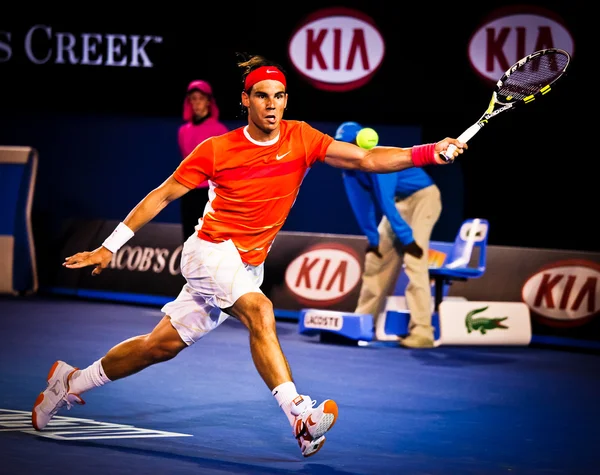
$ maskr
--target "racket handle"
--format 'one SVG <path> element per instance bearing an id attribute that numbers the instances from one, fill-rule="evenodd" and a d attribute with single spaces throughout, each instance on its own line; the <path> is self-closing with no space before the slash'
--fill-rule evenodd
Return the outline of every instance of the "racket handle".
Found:
<path id="1" fill-rule="evenodd" d="M 482 125 L 478 123 L 475 123 L 461 134 L 457 139 L 459 142 L 465 143 L 469 140 L 481 129 Z M 439 153 L 445 161 L 449 162 L 453 161 L 453 154 L 457 147 L 455 145 L 451 144 L 445 152 Z"/>

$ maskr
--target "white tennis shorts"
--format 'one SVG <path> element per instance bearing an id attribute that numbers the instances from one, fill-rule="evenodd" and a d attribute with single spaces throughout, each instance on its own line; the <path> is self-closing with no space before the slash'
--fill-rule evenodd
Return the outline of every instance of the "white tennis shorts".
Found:
<path id="1" fill-rule="evenodd" d="M 201 239 L 194 233 L 184 243 L 181 258 L 181 270 L 186 282 L 177 298 L 163 306 L 162 311 L 171 318 L 171 323 L 188 347 L 217 327 L 230 316 L 220 309 L 230 307 L 243 295 L 250 292 L 260 292 L 264 274 L 264 264 L 253 266 L 243 262 L 236 247 L 231 240 L 220 243 L 212 243 Z"/>

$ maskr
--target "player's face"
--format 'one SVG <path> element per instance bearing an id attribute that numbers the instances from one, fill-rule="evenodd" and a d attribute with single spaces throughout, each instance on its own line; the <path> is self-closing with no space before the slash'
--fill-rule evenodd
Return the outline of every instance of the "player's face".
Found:
<path id="1" fill-rule="evenodd" d="M 248 110 L 249 127 L 257 129 L 268 136 L 278 133 L 280 122 L 287 104 L 287 95 L 285 88 L 281 82 L 274 80 L 265 80 L 257 83 L 253 86 L 250 95 L 242 92 L 242 103 Z"/>

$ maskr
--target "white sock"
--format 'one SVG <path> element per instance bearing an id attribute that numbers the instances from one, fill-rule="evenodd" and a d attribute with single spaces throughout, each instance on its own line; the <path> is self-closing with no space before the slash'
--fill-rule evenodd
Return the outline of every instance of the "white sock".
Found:
<path id="1" fill-rule="evenodd" d="M 287 382 L 281 384 L 273 389 L 272 393 L 281 409 L 287 417 L 290 425 L 293 425 L 296 416 L 292 413 L 291 409 L 293 401 L 300 397 L 293 382 Z"/>
<path id="2" fill-rule="evenodd" d="M 111 381 L 105 374 L 101 363 L 101 359 L 99 359 L 85 369 L 77 371 L 74 373 L 69 382 L 69 392 L 79 395 L 93 388 L 102 386 Z"/>

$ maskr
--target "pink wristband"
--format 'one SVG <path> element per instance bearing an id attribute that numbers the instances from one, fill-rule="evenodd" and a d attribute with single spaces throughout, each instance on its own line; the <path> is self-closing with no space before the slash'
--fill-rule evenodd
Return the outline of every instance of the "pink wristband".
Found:
<path id="1" fill-rule="evenodd" d="M 415 146 L 412 147 L 412 161 L 415 167 L 421 167 L 432 164 L 437 164 L 435 157 L 435 144 L 433 143 L 431 144 L 427 144 Z"/>

